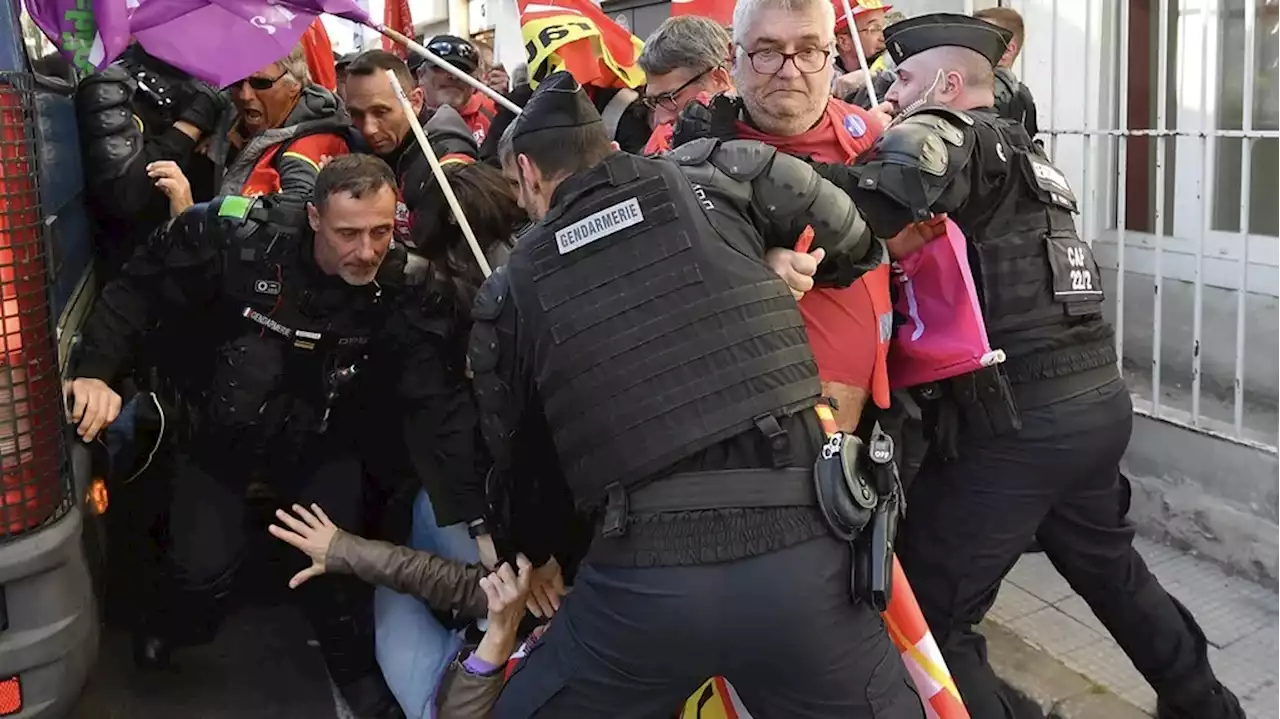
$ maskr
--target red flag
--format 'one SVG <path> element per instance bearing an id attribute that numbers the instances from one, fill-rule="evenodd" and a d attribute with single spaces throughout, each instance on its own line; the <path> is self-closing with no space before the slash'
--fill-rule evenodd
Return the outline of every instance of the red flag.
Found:
<path id="1" fill-rule="evenodd" d="M 337 86 L 335 62 L 330 41 L 321 18 L 316 18 L 303 35 L 300 41 L 304 50 L 310 76 L 313 82 L 335 92 Z"/>
<path id="2" fill-rule="evenodd" d="M 674 0 L 671 4 L 671 16 L 693 15 L 706 17 L 713 20 L 723 26 L 728 27 L 732 25 L 732 17 L 735 4 L 734 0 Z"/>
<path id="3" fill-rule="evenodd" d="M 408 0 L 385 0 L 383 24 L 389 28 L 395 30 L 408 37 L 413 38 L 415 33 Z M 407 60 L 408 56 L 408 49 L 384 35 L 383 42 L 383 49 Z"/>
<path id="4" fill-rule="evenodd" d="M 590 0 L 518 0 L 523 38 L 525 42 L 531 81 L 533 85 L 553 72 L 563 70 L 570 72 L 581 84 L 602 87 L 637 87 L 645 83 L 644 75 L 636 63 L 644 43 L 618 25 Z"/>

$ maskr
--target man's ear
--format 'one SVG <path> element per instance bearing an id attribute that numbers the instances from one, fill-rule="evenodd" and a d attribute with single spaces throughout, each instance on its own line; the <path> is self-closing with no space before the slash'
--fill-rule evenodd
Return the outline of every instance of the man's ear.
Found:
<path id="1" fill-rule="evenodd" d="M 420 114 L 425 103 L 425 91 L 419 86 L 414 86 L 408 93 L 408 97 L 411 106 L 416 114 Z"/>
<path id="2" fill-rule="evenodd" d="M 313 232 L 318 232 L 320 221 L 318 210 L 314 204 L 310 202 L 306 204 L 309 225 Z"/>
<path id="3" fill-rule="evenodd" d="M 518 173 L 525 187 L 532 191 L 536 192 L 541 179 L 541 174 L 528 156 L 524 154 L 518 154 L 516 158 Z"/>
<path id="4" fill-rule="evenodd" d="M 714 68 L 710 74 L 711 80 L 716 92 L 722 92 L 733 87 L 731 75 L 727 67 L 722 65 Z"/>

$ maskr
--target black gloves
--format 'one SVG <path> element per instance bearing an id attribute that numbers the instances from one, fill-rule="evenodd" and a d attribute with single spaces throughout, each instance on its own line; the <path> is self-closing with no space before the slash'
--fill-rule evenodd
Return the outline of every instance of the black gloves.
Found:
<path id="1" fill-rule="evenodd" d="M 672 147 L 678 147 L 690 141 L 706 137 L 713 137 L 723 140 L 736 139 L 736 123 L 741 113 L 742 103 L 740 98 L 722 94 L 714 97 L 708 107 L 698 102 L 691 102 L 681 112 L 673 128 Z"/>
<path id="2" fill-rule="evenodd" d="M 209 135 L 215 128 L 221 115 L 228 105 L 228 100 L 225 95 L 203 82 L 192 78 L 186 83 L 189 94 L 189 98 L 186 105 L 178 116 L 176 120 L 188 123 L 196 127 L 204 137 Z"/>

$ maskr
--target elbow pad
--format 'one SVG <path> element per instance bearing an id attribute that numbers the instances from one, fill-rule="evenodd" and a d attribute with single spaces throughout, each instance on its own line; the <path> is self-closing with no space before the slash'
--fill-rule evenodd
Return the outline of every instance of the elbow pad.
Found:
<path id="1" fill-rule="evenodd" d="M 814 234 L 812 249 L 823 248 L 832 260 L 845 256 L 855 261 L 860 260 L 871 246 L 872 236 L 870 230 L 850 198 L 844 191 L 820 176 L 805 162 L 785 154 L 776 154 L 767 171 L 755 179 L 753 186 L 756 203 L 764 207 L 780 225 L 802 229 L 806 225 L 812 227 Z"/>
<path id="2" fill-rule="evenodd" d="M 130 165 L 143 151 L 143 134 L 135 119 L 131 104 L 134 91 L 134 82 L 125 70 L 116 65 L 81 81 L 76 93 L 76 105 L 79 128 L 85 145 L 85 152 L 94 175 L 99 179 L 113 179 L 124 174 Z"/>

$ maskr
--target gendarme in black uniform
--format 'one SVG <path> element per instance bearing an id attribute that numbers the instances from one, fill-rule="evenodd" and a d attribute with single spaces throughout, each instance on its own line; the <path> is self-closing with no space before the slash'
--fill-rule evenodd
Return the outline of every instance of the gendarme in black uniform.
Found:
<path id="1" fill-rule="evenodd" d="M 302 203 L 232 196 L 194 206 L 158 230 L 125 264 L 120 277 L 106 285 L 83 329 L 83 345 L 72 375 L 111 382 L 130 368 L 135 346 L 156 320 L 167 324 L 177 338 L 161 365 L 161 395 L 177 451 L 169 512 L 170 540 L 163 574 L 147 586 L 144 622 L 135 638 L 144 659 L 164 661 L 168 645 L 210 641 L 222 616 L 234 573 L 247 551 L 245 492 L 251 480 L 268 481 L 284 501 L 317 502 L 343 527 L 363 524 L 360 465 L 355 453 L 350 391 L 372 335 L 384 321 L 383 286 L 354 286 L 322 272 L 313 259 L 313 240 Z M 375 705 L 392 699 L 373 660 L 371 590 L 357 580 L 326 576 L 297 589 L 316 631 L 331 675 L 359 716 L 377 716 Z"/>
<path id="2" fill-rule="evenodd" d="M 852 168 L 819 168 L 828 177 L 841 177 L 877 235 L 891 238 L 908 224 L 945 212 L 965 233 L 991 346 L 1006 351 L 1004 365 L 916 390 L 927 412 L 932 413 L 934 447 L 909 492 L 910 511 L 899 535 L 898 555 L 972 717 L 1013 716 L 986 661 L 983 640 L 973 629 L 992 604 L 1002 580 L 1034 536 L 1054 565 L 1095 612 L 1160 696 L 1162 718 L 1243 717 L 1233 696 L 1217 682 L 1207 662 L 1205 637 L 1186 609 L 1160 587 L 1132 546 L 1133 530 L 1124 519 L 1118 465 L 1131 433 L 1133 407 L 1117 367 L 1113 330 L 1102 316 L 1103 291 L 1094 255 L 1074 230 L 1075 197 L 1062 174 L 1034 146 L 1025 129 L 985 108 L 962 110 L 928 104 L 899 119 Z M 886 44 L 899 65 L 922 51 L 944 45 L 968 48 L 996 63 L 1006 44 L 996 27 L 966 16 L 938 14 L 905 20 L 886 31 Z"/>
<path id="3" fill-rule="evenodd" d="M 470 357 L 484 433 L 495 456 L 495 471 L 519 494 L 566 491 L 599 531 L 569 595 L 544 638 L 511 678 L 495 710 L 496 717 L 668 716 L 710 675 L 727 676 L 752 711 L 768 717 L 922 717 L 924 713 L 874 610 L 849 600 L 849 548 L 829 536 L 814 498 L 813 464 L 822 440 L 813 410 L 821 389 L 801 316 L 788 289 L 762 260 L 769 246 L 790 246 L 807 223 L 834 260 L 864 260 L 876 246 L 845 196 L 764 144 L 705 142 L 684 147 L 674 159 L 615 154 L 560 181 L 545 217 L 519 239 L 508 264 L 488 279 L 476 303 Z M 512 130 L 515 153 L 544 133 L 602 122 L 572 78 L 559 72 L 542 82 Z M 562 520 L 515 507 L 516 521 L 530 528 Z M 518 538 L 516 550 L 544 550 Z"/>
<path id="4" fill-rule="evenodd" d="M 227 102 L 215 89 L 148 55 L 135 43 L 111 66 L 82 80 L 77 87 L 76 103 L 87 190 L 100 228 L 98 251 L 113 269 L 128 258 L 136 246 L 169 217 L 169 201 L 146 173 L 147 164 L 161 160 L 172 160 L 181 167 L 191 183 L 192 195 L 199 202 L 213 196 L 212 164 L 194 153 L 198 141 L 174 126 L 177 121 L 185 122 L 208 136 Z M 205 171 L 191 171 L 192 164 L 204 163 Z"/>

